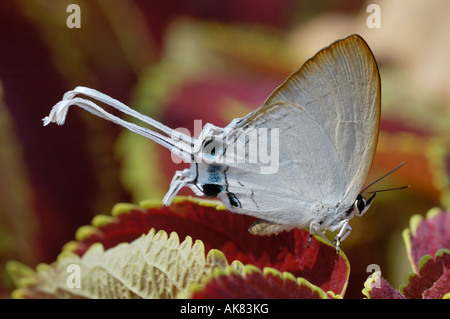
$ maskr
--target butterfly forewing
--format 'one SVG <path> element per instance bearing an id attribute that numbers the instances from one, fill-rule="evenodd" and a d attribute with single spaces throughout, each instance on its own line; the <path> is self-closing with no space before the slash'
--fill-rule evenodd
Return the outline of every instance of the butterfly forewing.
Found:
<path id="1" fill-rule="evenodd" d="M 278 172 L 268 175 L 258 174 L 253 164 L 230 165 L 227 175 L 228 191 L 234 193 L 243 205 L 236 211 L 270 220 L 289 223 L 295 220 L 307 223 L 325 205 L 324 212 L 338 206 L 340 210 L 348 209 L 354 202 L 366 179 L 374 157 L 378 136 L 380 113 L 380 80 L 376 61 L 364 40 L 356 35 L 336 42 L 322 50 L 309 60 L 296 72 L 291 75 L 266 101 L 262 107 L 236 122 L 232 123 L 235 129 L 252 130 L 262 127 L 280 129 L 279 148 L 280 161 Z"/>

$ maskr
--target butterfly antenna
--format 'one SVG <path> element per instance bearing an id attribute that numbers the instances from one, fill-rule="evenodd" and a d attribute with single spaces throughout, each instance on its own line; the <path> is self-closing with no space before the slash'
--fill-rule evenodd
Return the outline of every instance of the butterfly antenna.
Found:
<path id="1" fill-rule="evenodd" d="M 409 185 L 405 185 L 400 187 L 387 189 L 372 191 L 364 193 L 362 195 L 378 193 L 379 192 L 391 191 L 405 189 L 405 188 L 409 188 L 411 186 Z"/>
<path id="2" fill-rule="evenodd" d="M 405 162 L 401 162 L 398 166 L 391 171 L 386 174 L 373 182 L 364 188 L 360 193 L 363 194 L 367 194 L 385 191 L 398 190 L 411 187 L 408 185 L 396 188 L 382 190 L 369 192 L 368 193 L 364 193 L 367 189 L 376 183 L 388 176 L 396 171 L 405 164 Z"/>

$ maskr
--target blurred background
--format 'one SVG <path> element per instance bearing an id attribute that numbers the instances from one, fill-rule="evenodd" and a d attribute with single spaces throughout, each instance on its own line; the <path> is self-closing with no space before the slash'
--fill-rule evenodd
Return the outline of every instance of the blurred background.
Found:
<path id="1" fill-rule="evenodd" d="M 352 1 L 325 0 L 315 1 L 285 0 L 169 1 L 119 0 L 78 1 L 44 0 L 1 1 L 0 11 L 0 296 L 7 297 L 13 286 L 4 269 L 5 261 L 16 260 L 33 267 L 42 262 L 53 263 L 64 244 L 73 239 L 77 228 L 90 223 L 96 214 L 108 214 L 116 202 L 138 202 L 148 198 L 162 199 L 175 170 L 184 168 L 171 162 L 169 152 L 156 144 L 77 108 L 72 108 L 64 127 L 53 125 L 43 128 L 41 120 L 67 91 L 79 85 L 91 87 L 109 95 L 173 128 L 184 127 L 193 132 L 195 119 L 222 126 L 258 107 L 281 82 L 320 49 L 353 33 L 358 33 L 368 42 L 379 64 L 382 82 L 382 123 L 376 158 L 367 183 L 386 173 L 403 161 L 407 164 L 375 187 L 379 188 L 411 185 L 410 189 L 379 194 L 365 218 L 352 220 L 353 231 L 342 247 L 351 263 L 351 275 L 346 297 L 360 299 L 369 264 L 378 264 L 384 277 L 396 288 L 403 282 L 405 275 L 411 271 L 401 234 L 413 214 L 424 214 L 433 207 L 449 208 L 450 204 L 450 82 L 447 77 L 450 72 L 450 2 L 444 0 Z M 70 28 L 74 11 L 66 12 L 70 3 L 80 7 L 80 28 Z M 180 194 L 191 194 L 188 189 Z"/>

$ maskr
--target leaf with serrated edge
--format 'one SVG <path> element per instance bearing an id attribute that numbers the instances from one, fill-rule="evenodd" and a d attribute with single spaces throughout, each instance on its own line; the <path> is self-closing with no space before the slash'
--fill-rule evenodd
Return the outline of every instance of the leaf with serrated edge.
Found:
<path id="1" fill-rule="evenodd" d="M 423 294 L 423 298 L 426 299 L 436 299 L 440 298 L 444 299 L 447 295 L 450 296 L 450 269 L 446 269 L 445 271 L 439 279 L 434 282 L 433 286 L 428 289 L 425 290 Z"/>
<path id="2" fill-rule="evenodd" d="M 182 238 L 189 236 L 194 239 L 202 240 L 207 252 L 212 249 L 218 249 L 224 253 L 229 263 L 235 260 L 239 260 L 246 264 L 252 264 L 259 268 L 270 267 L 291 273 L 296 277 L 302 277 L 326 291 L 332 291 L 336 295 L 344 295 L 347 286 L 349 274 L 349 263 L 343 252 L 337 254 L 334 246 L 319 237 L 313 237 L 310 248 L 306 248 L 309 237 L 309 231 L 296 229 L 290 232 L 283 232 L 275 236 L 253 236 L 248 231 L 248 227 L 254 222 L 254 218 L 238 214 L 231 214 L 225 210 L 225 206 L 216 200 L 208 200 L 190 197 L 177 196 L 170 207 L 164 207 L 160 201 L 150 200 L 141 202 L 139 206 L 130 204 L 121 203 L 114 206 L 111 218 L 95 217 L 91 226 L 82 227 L 76 237 L 82 241 L 68 243 L 64 248 L 82 256 L 91 244 L 98 242 L 103 244 L 105 251 L 121 243 L 132 241 L 151 228 L 164 230 L 168 233 L 175 232 Z"/>
<path id="3" fill-rule="evenodd" d="M 377 271 L 370 275 L 364 284 L 364 288 L 362 292 L 367 298 L 372 299 L 406 299 L 403 295 L 395 289 L 391 287 L 391 285 L 382 277 L 381 277 L 381 271 Z"/>
<path id="4" fill-rule="evenodd" d="M 193 242 L 190 236 L 180 243 L 177 233 L 171 233 L 169 237 L 166 232 L 152 229 L 147 235 L 143 235 L 131 243 L 124 243 L 105 251 L 100 243 L 93 244 L 82 257 L 67 251 L 60 254 L 56 262 L 52 265 L 40 264 L 34 274 L 35 284 L 23 286 L 12 296 L 30 298 L 173 298 L 179 293 L 185 291 L 190 283 L 199 281 L 202 276 L 208 273 L 216 266 L 224 267 L 228 266 L 225 256 L 219 251 L 211 250 L 206 258 L 204 244 L 199 240 Z M 79 288 L 71 284 L 71 273 L 67 271 L 71 265 L 79 268 L 79 272 L 81 279 Z"/>
<path id="5" fill-rule="evenodd" d="M 428 254 L 429 255 L 434 256 L 437 250 L 443 248 L 450 249 L 450 213 L 437 208 L 433 208 L 428 211 L 426 215 L 426 219 L 419 215 L 412 216 L 410 220 L 410 228 L 403 230 L 403 237 L 408 255 L 410 261 L 414 272 L 418 274 L 419 268 L 419 262 L 422 257 Z"/>
<path id="6" fill-rule="evenodd" d="M 400 291 L 408 298 L 423 298 L 425 294 L 429 296 L 433 296 L 433 286 L 438 282 L 444 283 L 441 279 L 447 272 L 450 268 L 450 250 L 446 249 L 439 249 L 434 256 L 426 255 L 421 258 L 418 264 L 418 273 L 410 273 L 406 279 L 406 284 L 400 287 Z M 442 295 L 450 291 L 450 287 L 445 288 L 439 287 L 438 288 L 443 291 L 439 294 Z"/>
<path id="7" fill-rule="evenodd" d="M 153 201 L 142 202 L 140 206 L 122 203 L 115 206 L 112 212 L 112 216 L 98 216 L 93 219 L 92 225 L 81 227 L 76 235 L 77 241 L 72 241 L 65 245 L 63 251 L 74 253 L 82 259 L 93 246 L 98 245 L 105 251 L 122 249 L 122 245 L 128 245 L 152 228 L 164 230 L 168 233 L 175 232 L 181 238 L 187 237 L 201 240 L 208 255 L 215 249 L 219 250 L 224 261 L 229 263 L 238 260 L 247 265 L 251 264 L 261 269 L 268 267 L 274 268 L 282 272 L 289 272 L 296 278 L 302 277 L 311 283 L 318 286 L 330 296 L 335 297 L 344 294 L 347 284 L 349 272 L 349 265 L 344 253 L 336 254 L 334 247 L 318 238 L 313 238 L 309 248 L 305 248 L 310 234 L 304 230 L 295 230 L 291 232 L 284 232 L 276 236 L 264 237 L 254 236 L 248 233 L 247 228 L 253 222 L 252 218 L 241 215 L 233 215 L 226 212 L 225 207 L 216 201 L 185 197 L 176 197 L 170 207 L 161 207 L 161 202 Z M 111 296 L 121 296 L 116 293 Z"/>
<path id="8" fill-rule="evenodd" d="M 270 267 L 266 267 L 262 270 L 253 265 L 245 265 L 235 260 L 231 265 L 225 268 L 215 268 L 213 272 L 204 277 L 201 283 L 192 284 L 189 289 L 191 293 L 183 296 L 193 298 L 235 298 L 239 299 L 246 298 L 258 299 L 263 298 L 280 298 L 285 299 L 296 298 L 326 299 L 330 297 L 335 298 L 341 298 L 333 293 L 328 295 L 319 287 L 312 284 L 304 278 L 297 278 L 289 272 L 282 272 Z"/>

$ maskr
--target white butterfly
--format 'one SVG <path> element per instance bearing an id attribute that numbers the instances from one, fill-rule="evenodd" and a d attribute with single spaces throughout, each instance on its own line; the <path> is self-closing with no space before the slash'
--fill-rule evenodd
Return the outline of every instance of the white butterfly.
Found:
<path id="1" fill-rule="evenodd" d="M 338 252 L 342 240 L 350 233 L 349 219 L 363 215 L 371 204 L 376 192 L 368 200 L 364 198 L 361 190 L 371 167 L 376 149 L 380 122 L 380 78 L 375 58 L 365 41 L 359 35 L 352 35 L 321 50 L 274 91 L 261 107 L 242 118 L 234 119 L 225 129 L 206 123 L 200 137 L 196 139 L 171 129 L 158 122 L 131 109 L 117 100 L 92 89 L 80 87 L 66 93 L 61 101 L 53 107 L 49 116 L 44 119 L 44 126 L 51 122 L 64 123 L 69 106 L 76 105 L 163 145 L 191 164 L 191 168 L 176 172 L 163 202 L 168 206 L 181 187 L 188 186 L 198 195 L 210 197 L 219 197 L 230 211 L 259 218 L 249 229 L 252 234 L 266 235 L 296 228 L 308 227 L 311 234 L 340 230 L 334 241 Z M 83 95 L 114 107 L 160 130 L 162 134 L 123 120 L 105 111 L 93 102 L 78 95 Z M 278 164 L 272 172 L 262 173 L 263 164 L 260 157 L 256 156 L 252 145 L 262 145 L 261 140 L 274 152 L 278 154 Z M 266 139 L 270 132 L 273 139 Z"/>

